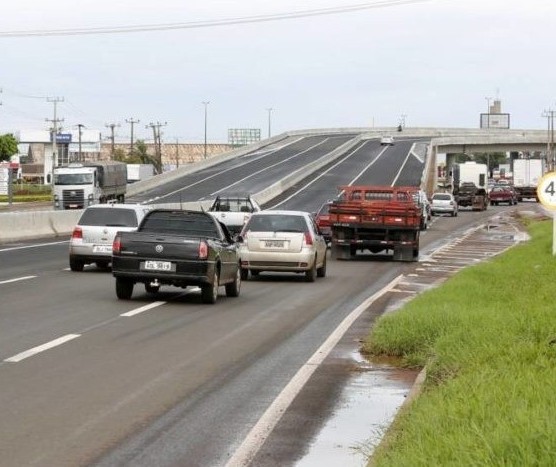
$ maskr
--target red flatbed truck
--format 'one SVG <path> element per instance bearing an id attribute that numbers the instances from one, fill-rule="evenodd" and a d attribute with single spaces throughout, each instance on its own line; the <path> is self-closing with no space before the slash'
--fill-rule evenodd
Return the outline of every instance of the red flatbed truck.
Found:
<path id="1" fill-rule="evenodd" d="M 367 250 L 373 253 L 393 251 L 393 261 L 417 261 L 419 253 L 419 239 L 421 216 L 421 207 L 415 203 L 413 195 L 418 187 L 364 186 L 341 186 L 341 197 L 332 202 L 329 208 L 332 231 L 331 252 L 334 259 L 351 259 L 356 256 L 357 251 Z"/>

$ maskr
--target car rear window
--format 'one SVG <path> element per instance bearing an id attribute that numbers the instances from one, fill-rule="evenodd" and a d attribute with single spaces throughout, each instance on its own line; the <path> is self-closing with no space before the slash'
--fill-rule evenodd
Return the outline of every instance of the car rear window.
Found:
<path id="1" fill-rule="evenodd" d="M 260 215 L 251 217 L 245 229 L 257 232 L 281 231 L 284 232 L 304 232 L 308 231 L 306 222 L 304 216 L 292 215 L 275 215 Z"/>
<path id="2" fill-rule="evenodd" d="M 107 207 L 105 208 L 100 208 L 86 209 L 78 223 L 79 225 L 86 226 L 106 226 L 129 227 L 137 227 L 138 223 L 136 212 L 132 209 L 124 209 Z"/>
<path id="3" fill-rule="evenodd" d="M 207 214 L 194 212 L 178 211 L 164 211 L 160 212 L 153 212 L 145 218 L 140 231 L 149 232 L 157 232 L 171 234 L 196 236 L 203 237 L 220 238 L 218 230 L 212 218 Z"/>
<path id="4" fill-rule="evenodd" d="M 448 194 L 436 194 L 433 196 L 433 200 L 451 200 L 451 196 Z"/>

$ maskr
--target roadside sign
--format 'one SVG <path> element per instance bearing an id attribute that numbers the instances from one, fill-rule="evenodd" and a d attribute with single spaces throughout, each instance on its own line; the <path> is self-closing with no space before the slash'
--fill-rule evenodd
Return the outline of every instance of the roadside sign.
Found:
<path id="1" fill-rule="evenodd" d="M 0 167 L 0 195 L 8 195 L 9 179 L 9 170 L 11 170 L 7 167 Z"/>
<path id="2" fill-rule="evenodd" d="M 549 172 L 542 177 L 539 182 L 537 188 L 537 196 L 544 207 L 552 211 L 556 211 L 556 176 L 556 172 Z M 553 215 L 553 241 L 552 252 L 553 256 L 556 256 L 556 212 L 554 212 Z"/>
<path id="3" fill-rule="evenodd" d="M 537 195 L 540 201 L 545 208 L 552 210 L 556 210 L 556 172 L 549 172 L 542 177 L 539 182 L 537 188 Z"/>

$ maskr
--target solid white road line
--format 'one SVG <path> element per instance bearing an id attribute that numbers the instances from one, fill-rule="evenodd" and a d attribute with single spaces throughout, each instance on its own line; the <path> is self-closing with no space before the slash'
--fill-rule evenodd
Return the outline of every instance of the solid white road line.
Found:
<path id="1" fill-rule="evenodd" d="M 26 280 L 38 277 L 39 276 L 34 275 L 32 276 L 26 276 L 18 278 L 11 279 L 3 281 L 0 281 L 0 285 L 10 283 Z"/>
<path id="2" fill-rule="evenodd" d="M 329 336 L 321 346 L 298 371 L 265 412 L 227 463 L 225 467 L 235 467 L 246 466 L 250 464 L 259 450 L 291 403 L 309 379 L 354 322 L 373 302 L 396 286 L 404 276 L 400 275 L 379 291 L 367 299 L 352 311 Z"/>
<path id="3" fill-rule="evenodd" d="M 120 314 L 120 316 L 125 317 L 129 317 L 134 316 L 143 312 L 159 306 L 163 305 L 167 303 L 166 301 L 156 301 L 144 306 L 130 311 L 125 313 Z"/>
<path id="4" fill-rule="evenodd" d="M 0 252 L 10 251 L 23 249 L 34 248 L 45 246 L 48 246 L 62 244 L 67 243 L 70 241 L 68 240 L 64 240 L 66 241 L 61 241 L 53 242 L 38 244 L 22 246 L 5 248 L 4 249 L 0 249 Z"/>
<path id="5" fill-rule="evenodd" d="M 25 359 L 42 352 L 50 349 L 57 346 L 81 336 L 80 334 L 69 334 L 44 344 L 20 353 L 12 357 L 5 359 L 4 362 L 15 363 L 19 362 Z"/>

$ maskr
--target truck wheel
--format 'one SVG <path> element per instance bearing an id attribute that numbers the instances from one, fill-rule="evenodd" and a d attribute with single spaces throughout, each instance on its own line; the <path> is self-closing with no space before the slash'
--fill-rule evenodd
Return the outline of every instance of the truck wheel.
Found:
<path id="1" fill-rule="evenodd" d="M 319 277 L 321 278 L 326 276 L 327 263 L 326 250 L 325 252 L 322 266 L 321 267 L 317 269 L 317 277 Z"/>
<path id="2" fill-rule="evenodd" d="M 306 282 L 315 282 L 317 274 L 316 263 L 316 255 L 313 262 L 313 263 L 310 269 L 305 272 L 305 278 Z"/>
<path id="3" fill-rule="evenodd" d="M 238 297 L 240 293 L 241 283 L 241 274 L 242 270 L 238 265 L 238 271 L 237 269 L 236 274 L 233 282 L 225 285 L 225 289 L 227 297 Z"/>
<path id="4" fill-rule="evenodd" d="M 71 257 L 70 256 L 69 264 L 70 262 L 70 267 L 71 271 L 78 272 L 79 272 L 83 271 L 84 267 L 84 262 L 78 259 Z"/>
<path id="5" fill-rule="evenodd" d="M 129 300 L 132 295 L 134 286 L 134 282 L 128 279 L 120 278 L 116 278 L 116 294 L 118 299 Z"/>
<path id="6" fill-rule="evenodd" d="M 157 285 L 154 286 L 148 283 L 145 283 L 145 291 L 150 294 L 157 294 L 161 286 Z"/>
<path id="7" fill-rule="evenodd" d="M 215 268 L 212 284 L 208 284 L 201 287 L 201 295 L 203 303 L 209 304 L 213 304 L 216 302 L 218 295 L 219 277 L 218 270 Z"/>

